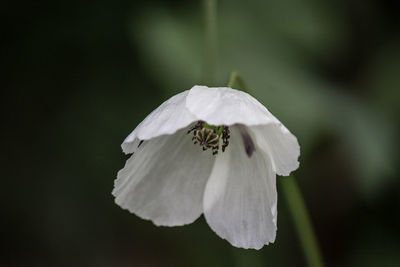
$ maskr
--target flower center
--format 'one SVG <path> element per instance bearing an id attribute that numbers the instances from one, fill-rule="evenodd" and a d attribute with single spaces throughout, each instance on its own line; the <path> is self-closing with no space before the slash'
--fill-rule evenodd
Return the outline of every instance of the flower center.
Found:
<path id="1" fill-rule="evenodd" d="M 215 126 L 209 125 L 202 121 L 200 121 L 190 129 L 187 133 L 193 132 L 192 140 L 194 141 L 194 144 L 198 144 L 202 147 L 203 151 L 208 149 L 212 149 L 213 156 L 218 153 L 220 140 L 222 137 L 222 152 L 224 152 L 226 147 L 229 145 L 230 132 L 228 126 Z"/>

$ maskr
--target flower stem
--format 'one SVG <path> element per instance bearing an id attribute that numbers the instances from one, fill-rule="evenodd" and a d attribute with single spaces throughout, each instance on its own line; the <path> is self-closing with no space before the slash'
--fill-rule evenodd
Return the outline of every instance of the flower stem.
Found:
<path id="1" fill-rule="evenodd" d="M 245 92 L 248 93 L 249 93 L 248 87 L 247 86 L 242 77 L 238 71 L 232 71 L 229 76 L 229 78 L 226 86 L 232 88 L 234 85 L 237 80 L 237 84 L 238 83 L 240 89 Z"/>
<path id="2" fill-rule="evenodd" d="M 217 0 L 203 0 L 204 10 L 205 37 L 204 62 L 203 78 L 204 82 L 208 85 L 212 85 L 214 82 L 214 77 L 216 69 L 217 59 L 217 26 L 216 28 L 217 20 L 216 18 L 217 14 Z"/>
<path id="3" fill-rule="evenodd" d="M 279 179 L 281 182 L 282 191 L 286 201 L 293 220 L 293 223 L 302 246 L 308 266 L 313 267 L 323 267 L 324 265 L 318 245 L 311 223 L 304 201 L 298 186 L 293 176 Z"/>
<path id="4" fill-rule="evenodd" d="M 324 267 L 321 254 L 312 226 L 302 195 L 293 176 L 285 178 L 279 179 L 281 182 L 283 194 L 285 198 L 292 217 L 294 226 L 296 230 L 305 255 L 306 260 L 309 267 Z M 231 87 L 237 82 L 242 91 L 249 93 L 248 88 L 238 71 L 231 71 L 226 87 Z"/>

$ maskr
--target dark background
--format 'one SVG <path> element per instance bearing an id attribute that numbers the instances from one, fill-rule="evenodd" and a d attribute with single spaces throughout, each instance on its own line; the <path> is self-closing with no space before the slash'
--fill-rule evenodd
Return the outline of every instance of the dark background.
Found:
<path id="1" fill-rule="evenodd" d="M 6 1 L 1 4 L 1 52 L 2 179 L 0 232 L 1 236 L 0 266 L 304 266 L 305 262 L 284 201 L 279 197 L 278 235 L 275 243 L 259 251 L 236 249 L 215 235 L 202 218 L 188 226 L 172 228 L 155 227 L 151 222 L 142 220 L 115 205 L 111 192 L 117 171 L 123 167 L 126 157 L 121 152 L 120 143 L 144 117 L 166 99 L 201 82 L 204 46 L 201 1 L 34 1 Z M 398 11 L 393 1 L 351 0 L 322 1 L 308 0 L 229 1 L 221 0 L 218 4 L 218 68 L 216 85 L 223 86 L 230 71 L 236 69 L 242 73 L 254 95 L 298 137 L 302 149 L 300 169 L 295 172 L 310 212 L 327 266 L 400 266 L 400 260 L 399 127 L 400 40 Z"/>

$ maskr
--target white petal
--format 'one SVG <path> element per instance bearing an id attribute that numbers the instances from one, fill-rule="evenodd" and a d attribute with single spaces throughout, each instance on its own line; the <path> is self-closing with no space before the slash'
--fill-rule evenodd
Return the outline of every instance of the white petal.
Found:
<path id="1" fill-rule="evenodd" d="M 209 88 L 205 86 L 194 86 L 190 91 L 187 97 L 186 104 L 191 113 L 195 114 L 199 119 L 205 121 L 209 124 L 214 125 L 231 125 L 236 124 L 253 125 L 257 125 L 273 123 L 279 123 L 273 115 L 260 103 L 256 99 L 244 92 L 229 88 L 221 87 Z"/>
<path id="2" fill-rule="evenodd" d="M 123 151 L 125 154 L 129 154 L 133 153 L 137 151 L 139 147 L 139 144 L 141 144 L 141 140 L 137 138 L 133 137 L 136 135 L 132 132 L 124 141 L 121 146 Z M 131 137 L 133 138 L 132 141 L 127 141 L 129 137 L 130 139 Z"/>
<path id="3" fill-rule="evenodd" d="M 299 166 L 298 158 L 300 154 L 300 147 L 298 143 L 297 139 L 286 127 L 281 124 L 268 124 L 270 125 L 254 126 L 249 128 L 253 133 L 259 146 L 263 149 L 270 155 L 272 162 L 274 171 L 279 175 L 288 176 L 292 171 L 296 170 Z"/>
<path id="4" fill-rule="evenodd" d="M 136 139 L 143 140 L 148 140 L 152 138 L 166 134 L 172 134 L 181 129 L 187 126 L 198 119 L 190 113 L 186 107 L 186 98 L 189 92 L 190 91 L 185 91 L 172 97 L 166 101 L 146 117 L 124 141 L 122 145 L 122 148 L 125 153 L 133 153 L 137 146 L 130 144 L 134 142 L 140 142 Z"/>
<path id="5" fill-rule="evenodd" d="M 113 192 L 117 204 L 143 218 L 152 220 L 156 225 L 175 226 L 191 223 L 202 214 L 202 200 L 206 183 L 215 160 L 210 151 L 202 151 L 201 147 L 192 143 L 192 135 L 187 135 L 187 129 L 182 129 L 172 135 L 164 135 L 144 142 L 128 161 L 123 169 L 119 171 Z"/>
<path id="6" fill-rule="evenodd" d="M 213 169 L 205 190 L 204 200 L 204 212 L 206 220 L 212 229 L 221 237 L 227 240 L 236 247 L 260 249 L 264 245 L 270 242 L 274 242 L 276 233 L 276 208 L 277 198 L 275 174 L 272 169 L 271 163 L 269 159 L 259 147 L 255 146 L 255 150 L 250 157 L 246 150 L 242 135 L 244 127 L 241 130 L 237 125 L 231 128 L 231 134 L 230 143 L 225 152 L 218 155 Z"/>

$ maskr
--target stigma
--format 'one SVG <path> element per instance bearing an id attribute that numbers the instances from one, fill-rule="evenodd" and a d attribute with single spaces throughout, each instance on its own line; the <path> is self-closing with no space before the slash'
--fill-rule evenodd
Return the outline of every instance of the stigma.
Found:
<path id="1" fill-rule="evenodd" d="M 187 133 L 193 132 L 192 142 L 193 140 L 195 144 L 199 144 L 203 151 L 210 149 L 212 150 L 212 154 L 214 155 L 218 154 L 219 149 L 220 145 L 220 139 L 222 139 L 222 143 L 221 147 L 223 153 L 229 144 L 230 132 L 228 126 L 213 126 L 209 125 L 202 121 L 198 121 Z"/>

